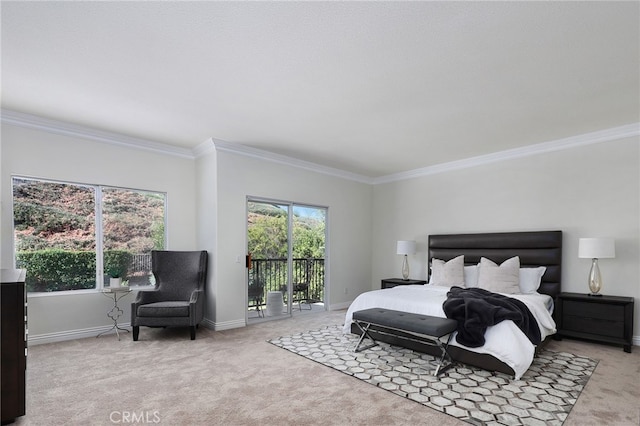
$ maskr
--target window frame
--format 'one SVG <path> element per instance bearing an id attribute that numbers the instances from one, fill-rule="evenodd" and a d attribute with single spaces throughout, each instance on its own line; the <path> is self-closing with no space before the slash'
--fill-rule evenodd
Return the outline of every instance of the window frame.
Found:
<path id="1" fill-rule="evenodd" d="M 19 174 L 11 174 L 11 198 L 12 248 L 13 266 L 15 269 L 17 260 L 14 205 L 15 207 L 14 179 L 20 179 L 48 183 L 66 185 L 71 185 L 92 188 L 94 192 L 94 212 L 95 244 L 96 264 L 95 287 L 90 289 L 66 290 L 38 292 L 28 292 L 28 295 L 37 297 L 44 296 L 97 293 L 105 289 L 104 278 L 104 258 L 103 205 L 102 201 L 104 188 L 144 193 L 161 194 L 164 198 L 163 206 L 164 250 L 168 245 L 168 230 L 167 223 L 168 201 L 168 193 L 164 191 L 117 186 L 116 185 L 96 184 L 30 176 Z M 133 286 L 132 289 L 143 289 L 153 287 L 150 283 L 148 286 Z"/>

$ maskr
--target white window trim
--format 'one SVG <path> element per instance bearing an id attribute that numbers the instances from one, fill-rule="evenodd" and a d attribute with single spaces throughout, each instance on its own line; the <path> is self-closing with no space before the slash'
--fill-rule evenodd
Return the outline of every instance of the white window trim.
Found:
<path id="1" fill-rule="evenodd" d="M 47 292 L 28 292 L 28 297 L 34 297 L 60 295 L 94 294 L 104 291 L 103 242 L 102 193 L 103 188 L 108 188 L 148 193 L 162 194 L 164 197 L 164 234 L 165 250 L 168 246 L 167 225 L 168 203 L 168 195 L 165 191 L 160 191 L 117 186 L 113 185 L 85 183 L 36 177 L 24 175 L 12 174 L 11 177 L 12 199 L 11 205 L 12 237 L 13 242 L 12 251 L 13 264 L 15 268 L 17 262 L 15 232 L 15 226 L 13 183 L 13 179 L 20 179 L 51 183 L 79 186 L 93 188 L 94 192 L 95 225 L 96 263 L 96 274 L 95 281 L 96 287 L 91 289 L 66 290 Z M 149 285 L 147 286 L 131 286 L 133 291 L 139 290 L 142 291 L 151 289 L 155 286 Z"/>

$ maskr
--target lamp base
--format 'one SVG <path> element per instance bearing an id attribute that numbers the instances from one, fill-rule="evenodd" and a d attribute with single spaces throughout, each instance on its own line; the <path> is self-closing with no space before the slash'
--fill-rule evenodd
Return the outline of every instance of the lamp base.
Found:
<path id="1" fill-rule="evenodd" d="M 409 273 L 410 273 L 407 255 L 405 254 L 403 259 L 402 272 L 402 276 L 405 281 L 409 279 Z"/>
<path id="2" fill-rule="evenodd" d="M 602 280 L 598 264 L 598 258 L 592 258 L 592 264 L 589 276 L 588 282 L 589 288 L 591 292 L 590 295 L 598 295 L 602 287 Z"/>

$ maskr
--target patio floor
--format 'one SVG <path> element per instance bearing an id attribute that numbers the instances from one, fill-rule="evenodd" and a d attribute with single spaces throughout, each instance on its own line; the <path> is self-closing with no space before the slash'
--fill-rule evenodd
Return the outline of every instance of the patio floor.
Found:
<path id="1" fill-rule="evenodd" d="M 266 305 L 261 305 L 259 311 L 254 307 L 248 308 L 249 315 L 248 316 L 248 323 L 252 324 L 264 321 L 267 321 L 279 319 L 289 318 L 289 316 L 286 312 L 286 305 L 285 305 L 281 315 L 267 315 Z M 314 314 L 316 313 L 325 312 L 325 308 L 324 303 L 320 302 L 307 304 L 306 302 L 302 302 L 301 306 L 298 305 L 298 302 L 294 302 L 292 306 L 292 317 L 296 317 L 302 315 Z"/>

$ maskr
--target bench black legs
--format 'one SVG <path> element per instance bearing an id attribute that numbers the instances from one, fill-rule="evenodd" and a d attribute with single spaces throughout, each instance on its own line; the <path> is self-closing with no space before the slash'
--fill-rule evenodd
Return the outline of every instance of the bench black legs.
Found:
<path id="1" fill-rule="evenodd" d="M 453 365 L 453 361 L 447 349 L 453 335 L 451 332 L 447 337 L 446 342 L 444 342 L 438 337 L 423 335 L 419 337 L 422 342 L 438 347 L 441 352 L 440 358 L 436 358 L 436 367 L 433 373 L 435 377 L 446 371 Z M 360 352 L 378 345 L 375 339 L 371 335 L 369 331 L 370 327 L 374 324 L 358 321 L 356 319 L 355 323 L 361 331 L 361 334 L 354 348 L 354 352 Z M 368 339 L 372 342 L 366 346 L 362 346 L 365 339 Z M 386 328 L 384 329 L 392 333 L 395 330 Z"/>
<path id="2" fill-rule="evenodd" d="M 437 376 L 447 370 L 453 365 L 453 361 L 450 356 L 447 349 L 453 335 L 451 332 L 448 337 L 445 345 L 442 345 L 441 339 L 436 339 L 438 343 L 437 346 L 442 350 L 442 354 L 440 360 L 437 364 L 437 366 L 434 372 L 434 375 Z"/>
<path id="3" fill-rule="evenodd" d="M 377 342 L 370 336 L 368 331 L 371 325 L 370 323 L 365 323 L 363 327 L 359 321 L 355 321 L 356 325 L 358 326 L 362 333 L 360 336 L 354 349 L 354 352 L 359 352 L 368 349 L 377 345 Z M 369 345 L 364 347 L 360 347 L 363 341 L 367 337 L 373 342 Z"/>
<path id="4" fill-rule="evenodd" d="M 445 371 L 453 365 L 453 361 L 447 350 L 453 334 L 457 327 L 457 322 L 451 319 L 435 317 L 380 308 L 374 308 L 361 311 L 353 312 L 353 320 L 362 333 L 355 346 L 354 352 L 359 352 L 377 345 L 377 343 L 370 333 L 371 325 L 383 329 L 385 333 L 408 333 L 420 341 L 436 347 L 440 349 L 441 355 L 436 361 L 436 368 L 433 374 L 436 376 Z M 372 343 L 367 346 L 361 346 L 367 337 Z M 446 335 L 446 342 L 442 340 Z"/>

